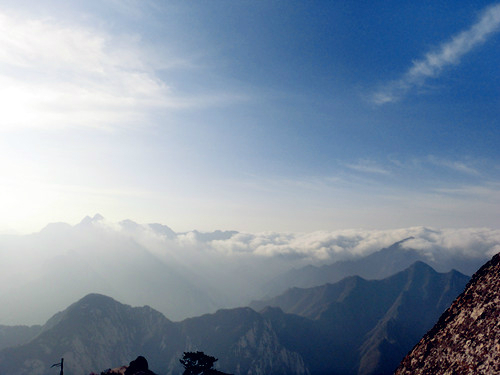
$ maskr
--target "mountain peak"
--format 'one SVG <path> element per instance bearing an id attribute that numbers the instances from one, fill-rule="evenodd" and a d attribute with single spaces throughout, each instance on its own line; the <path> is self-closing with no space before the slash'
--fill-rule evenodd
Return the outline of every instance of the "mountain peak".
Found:
<path id="1" fill-rule="evenodd" d="M 151 223 L 147 225 L 156 233 L 161 234 L 170 239 L 172 239 L 176 237 L 177 236 L 175 232 L 169 227 L 165 225 L 157 223 Z"/>
<path id="2" fill-rule="evenodd" d="M 107 315 L 123 308 L 127 309 L 132 307 L 120 303 L 112 298 L 101 294 L 91 293 L 82 298 L 68 307 L 66 310 L 62 311 L 58 320 L 61 321 L 71 317 L 71 319 L 85 319 L 96 314 L 100 314 L 105 311 Z"/>
<path id="3" fill-rule="evenodd" d="M 140 226 L 140 225 L 134 221 L 133 221 L 129 219 L 126 219 L 121 221 L 120 220 L 119 224 L 122 228 L 132 231 L 132 230 L 136 230 L 141 227 Z"/>
<path id="4" fill-rule="evenodd" d="M 46 374 L 55 358 L 65 357 L 65 369 L 69 373 L 89 373 L 96 369 L 112 368 L 118 364 L 122 364 L 141 353 L 147 354 L 152 369 L 161 367 L 163 357 L 162 346 L 167 338 L 174 342 L 181 341 L 178 330 L 169 320 L 156 310 L 148 307 L 131 307 L 102 294 L 92 293 L 87 295 L 50 319 L 39 334 L 29 342 L 14 348 L 7 348 L 0 352 L 0 374 Z M 140 372 L 130 372 L 126 374 L 139 374 Z M 142 372 L 147 375 L 152 372 Z M 151 352 L 157 354 L 149 356 Z M 144 371 L 144 366 L 139 368 Z"/>
<path id="5" fill-rule="evenodd" d="M 436 272 L 433 267 L 422 261 L 419 260 L 415 262 L 407 269 L 410 271 L 416 271 L 420 272 L 425 271 L 429 271 Z"/>
<path id="6" fill-rule="evenodd" d="M 99 221 L 104 219 L 104 217 L 98 213 L 96 213 L 93 218 L 93 221 Z"/>
<path id="7" fill-rule="evenodd" d="M 102 294 L 96 293 L 89 293 L 74 304 L 92 304 L 113 303 L 119 303 L 110 297 Z"/>
<path id="8" fill-rule="evenodd" d="M 98 213 L 96 213 L 93 217 L 87 216 L 85 216 L 79 224 L 80 225 L 88 225 L 97 222 L 101 221 L 105 218 L 103 216 Z"/>

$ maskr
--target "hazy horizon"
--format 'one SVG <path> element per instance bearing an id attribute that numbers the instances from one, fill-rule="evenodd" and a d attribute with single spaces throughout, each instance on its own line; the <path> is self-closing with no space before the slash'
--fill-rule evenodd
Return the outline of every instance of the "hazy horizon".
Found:
<path id="1" fill-rule="evenodd" d="M 0 324 L 41 324 L 54 314 L 89 293 L 101 293 L 131 305 L 148 305 L 164 313 L 169 319 L 178 320 L 211 312 L 218 309 L 241 306 L 275 292 L 273 282 L 290 270 L 312 265 L 319 266 L 332 264 L 338 261 L 359 259 L 407 238 L 400 251 L 417 250 L 425 261 L 441 273 L 456 269 L 470 276 L 483 263 L 500 250 L 500 230 L 484 228 L 457 228 L 439 229 L 428 227 L 416 227 L 387 230 L 363 230 L 359 229 L 294 233 L 290 232 L 248 232 L 226 231 L 204 232 L 195 231 L 175 232 L 164 223 L 150 224 L 137 223 L 128 219 L 116 223 L 99 215 L 84 217 L 78 224 L 56 223 L 50 224 L 38 232 L 25 235 L 0 235 L 0 285 Z M 389 260 L 385 268 L 392 269 Z"/>

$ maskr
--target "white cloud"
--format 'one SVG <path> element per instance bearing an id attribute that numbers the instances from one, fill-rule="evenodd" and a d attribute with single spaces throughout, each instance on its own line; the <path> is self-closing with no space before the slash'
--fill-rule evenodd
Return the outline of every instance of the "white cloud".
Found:
<path id="1" fill-rule="evenodd" d="M 321 231 L 306 233 L 282 233 L 268 232 L 251 234 L 247 233 L 240 233 L 224 241 L 214 241 L 208 245 L 227 255 L 236 257 L 240 254 L 251 254 L 258 257 L 279 258 L 289 261 L 290 265 L 314 263 L 318 264 L 331 263 L 338 260 L 367 255 L 404 239 L 411 237 L 415 238 L 404 245 L 419 250 L 432 251 L 445 251 L 473 257 L 489 257 L 500 250 L 500 231 L 485 228 L 447 229 L 440 230 L 421 227 L 413 227 L 389 230 L 365 230 L 357 229 L 333 231 Z"/>
<path id="2" fill-rule="evenodd" d="M 150 73 L 146 71 L 145 65 L 137 48 L 137 42 L 131 38 L 125 43 L 103 32 L 73 25 L 66 25 L 56 20 L 35 20 L 0 13 L 0 99 L 5 109 L 1 115 L 2 129 L 25 127 L 41 128 L 75 126 L 104 127 L 128 123 L 140 114 L 138 108 L 140 103 L 153 105 L 168 92 L 168 88 Z"/>
<path id="3" fill-rule="evenodd" d="M 468 29 L 456 35 L 449 41 L 442 44 L 437 50 L 427 53 L 423 59 L 414 61 L 412 67 L 398 80 L 391 82 L 381 89 L 372 95 L 371 100 L 376 104 L 382 104 L 396 101 L 402 97 L 410 90 L 423 84 L 429 78 L 437 77 L 442 70 L 448 66 L 459 63 L 460 59 L 474 48 L 485 42 L 491 35 L 499 30 L 500 22 L 500 4 L 488 7 L 482 14 L 478 21 Z"/>
<path id="4" fill-rule="evenodd" d="M 117 127 L 135 126 L 149 122 L 155 110 L 173 110 L 218 105 L 233 100 L 241 100 L 239 96 L 225 93 L 195 94 L 188 96 L 180 95 L 158 76 L 156 68 L 164 70 L 181 64 L 192 70 L 194 65 L 182 58 L 171 56 L 162 61 L 144 46 L 139 35 L 113 35 L 103 30 L 75 24 L 68 24 L 58 19 L 34 19 L 12 14 L 0 13 L 0 101 L 2 105 L 0 116 L 0 130 L 10 130 L 22 128 L 62 128 L 78 126 L 111 129 Z"/>
<path id="5" fill-rule="evenodd" d="M 409 237 L 415 238 L 404 243 L 404 246 L 430 252 L 443 251 L 473 257 L 489 257 L 500 250 L 500 230 L 487 228 L 457 228 L 439 229 L 423 227 L 416 227 L 382 230 L 368 230 L 356 229 L 294 233 L 286 232 L 235 233 L 224 239 L 209 240 L 199 239 L 196 232 L 179 233 L 173 238 L 155 230 L 150 226 L 130 222 L 117 224 L 97 216 L 93 219 L 84 219 L 85 224 L 70 232 L 64 227 L 64 233 L 51 232 L 46 234 L 52 248 L 62 234 L 68 243 L 74 242 L 74 238 L 87 237 L 88 242 L 95 245 L 95 241 L 112 241 L 108 244 L 103 243 L 98 246 L 114 246 L 111 242 L 131 241 L 140 245 L 165 262 L 180 262 L 184 264 L 195 264 L 208 262 L 210 258 L 219 261 L 224 258 L 237 263 L 239 258 L 244 263 L 257 259 L 277 259 L 287 268 L 303 264 L 327 264 L 339 260 L 367 255 Z M 49 251 L 50 256 L 68 251 L 65 244 L 60 249 L 56 247 Z M 24 236 L 26 245 L 31 242 L 31 236 Z M 45 252 L 38 251 L 39 256 Z M 54 230 L 59 230 L 57 225 Z"/>
<path id="6" fill-rule="evenodd" d="M 43 237 L 19 236 L 27 251 L 36 252 L 35 260 L 39 262 L 41 258 L 67 253 L 68 244 L 81 242 L 82 235 L 91 246 L 98 246 L 93 251 L 130 241 L 141 246 L 166 263 L 178 263 L 184 266 L 213 263 L 213 268 L 217 267 L 217 262 L 230 262 L 232 269 L 261 260 L 278 260 L 284 269 L 307 264 L 327 264 L 340 260 L 367 255 L 409 237 L 415 238 L 404 243 L 405 247 L 421 250 L 431 253 L 442 252 L 475 258 L 488 258 L 500 250 L 500 230 L 487 228 L 457 228 L 439 229 L 423 227 L 417 227 L 383 230 L 367 230 L 357 229 L 295 233 L 288 232 L 234 233 L 226 239 L 208 240 L 199 240 L 195 232 L 180 233 L 173 238 L 155 230 L 147 225 L 137 224 L 130 221 L 126 224 L 117 224 L 101 218 L 88 218 L 83 225 L 69 231 L 69 226 L 54 225 L 50 232 L 42 231 Z M 0 244 L 6 240 L 11 241 L 13 237 L 0 238 Z M 39 251 L 39 247 L 46 246 L 52 250 Z M 62 243 L 60 247 L 55 246 L 58 240 Z M 15 253 L 10 254 L 5 254 L 15 258 Z M 49 241 L 44 245 L 45 240 Z"/>
<path id="7" fill-rule="evenodd" d="M 447 164 L 446 166 L 459 172 L 461 172 L 467 174 L 475 175 L 479 175 L 479 172 L 475 169 L 463 163 L 459 162 L 453 162 L 455 163 Z"/>
<path id="8" fill-rule="evenodd" d="M 414 239 L 404 243 L 404 246 L 428 251 L 432 253 L 451 253 L 473 258 L 489 258 L 500 251 L 500 231 L 483 228 L 458 228 L 454 229 L 430 230 L 424 230 Z"/>

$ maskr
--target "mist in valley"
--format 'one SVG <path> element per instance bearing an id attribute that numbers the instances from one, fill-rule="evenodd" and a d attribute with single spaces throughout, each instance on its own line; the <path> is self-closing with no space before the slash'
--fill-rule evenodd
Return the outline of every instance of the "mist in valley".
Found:
<path id="1" fill-rule="evenodd" d="M 196 231 L 177 233 L 164 224 L 139 224 L 127 219 L 117 223 L 111 222 L 99 215 L 85 218 L 76 225 L 61 223 L 49 224 L 39 232 L 28 235 L 0 235 L 2 269 L 0 280 L 3 286 L 0 296 L 0 324 L 43 324 L 52 315 L 89 293 L 100 293 L 134 306 L 148 305 L 164 313 L 168 319 L 177 320 L 213 312 L 218 309 L 249 305 L 250 301 L 273 296 L 273 283 L 290 270 L 299 270 L 303 267 L 329 265 L 336 262 L 360 259 L 404 239 L 400 251 L 417 250 L 437 271 L 446 272 L 454 268 L 466 274 L 473 274 L 476 266 L 499 250 L 500 231 L 488 229 L 459 229 L 437 230 L 421 227 L 381 231 L 348 230 L 327 232 L 281 233 L 274 232 L 242 233 L 231 231 L 200 232 Z M 292 281 L 286 287 L 294 286 Z"/>

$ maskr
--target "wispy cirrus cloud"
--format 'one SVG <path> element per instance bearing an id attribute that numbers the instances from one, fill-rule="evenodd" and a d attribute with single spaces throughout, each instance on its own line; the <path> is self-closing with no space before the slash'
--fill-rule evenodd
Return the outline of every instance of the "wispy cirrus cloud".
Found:
<path id="1" fill-rule="evenodd" d="M 364 159 L 360 160 L 356 163 L 351 163 L 344 165 L 347 167 L 352 170 L 363 173 L 377 174 L 382 175 L 389 175 L 391 172 L 387 169 L 384 167 L 379 165 L 373 161 Z"/>
<path id="2" fill-rule="evenodd" d="M 437 157 L 430 156 L 428 159 L 432 164 L 450 169 L 454 171 L 473 176 L 478 176 L 481 174 L 478 170 L 462 161 L 454 161 L 436 158 Z"/>
<path id="3" fill-rule="evenodd" d="M 485 199 L 491 204 L 500 202 L 500 182 L 492 182 L 487 184 L 479 185 L 464 185 L 452 187 L 444 188 L 436 188 L 435 191 L 442 194 L 456 196 L 466 196 L 473 197 L 477 199 Z"/>
<path id="4" fill-rule="evenodd" d="M 390 82 L 374 93 L 371 97 L 372 102 L 379 105 L 396 101 L 400 99 L 409 91 L 416 87 L 420 86 L 428 79 L 438 76 L 445 67 L 459 63 L 460 59 L 474 48 L 482 44 L 496 32 L 500 31 L 500 3 L 487 8 L 482 14 L 478 21 L 468 29 L 463 31 L 456 35 L 449 41 L 442 43 L 439 48 L 435 51 L 428 52 L 423 59 L 414 61 L 411 67 L 400 79 Z"/>

